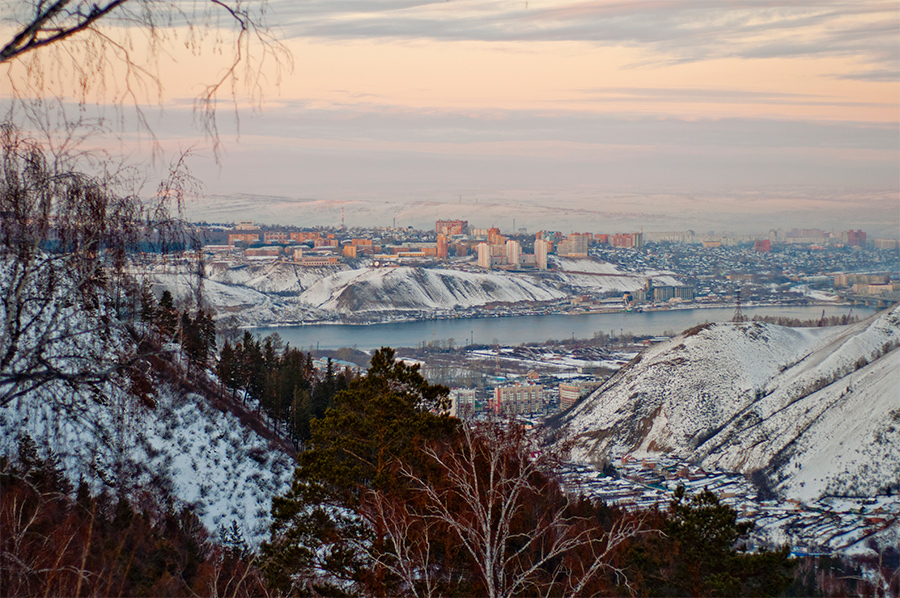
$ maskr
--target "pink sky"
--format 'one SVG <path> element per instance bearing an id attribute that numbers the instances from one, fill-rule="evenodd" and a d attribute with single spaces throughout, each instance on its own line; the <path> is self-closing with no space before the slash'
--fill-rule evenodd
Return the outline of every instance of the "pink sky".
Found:
<path id="1" fill-rule="evenodd" d="M 354 202 L 460 202 L 477 217 L 476 202 L 536 201 L 552 209 L 524 225 L 538 227 L 556 205 L 578 205 L 603 213 L 621 212 L 662 223 L 692 195 L 710 197 L 705 209 L 722 213 L 715 222 L 744 227 L 740 214 L 754 214 L 754 225 L 789 214 L 798 227 L 809 221 L 845 226 L 848 213 L 859 214 L 859 226 L 876 226 L 879 234 L 896 236 L 900 227 L 900 43 L 900 9 L 896 2 L 792 2 L 696 0 L 570 2 L 531 0 L 524 2 L 452 0 L 448 2 L 325 0 L 298 3 L 281 0 L 270 4 L 270 17 L 295 63 L 277 87 L 269 70 L 261 110 L 241 109 L 241 138 L 235 139 L 227 111 L 221 112 L 226 151 L 219 165 L 201 155 L 193 166 L 211 195 L 239 195 L 250 204 L 252 195 Z M 170 150 L 205 143 L 190 123 L 190 107 L 205 73 L 216 71 L 209 52 L 193 57 L 180 54 L 161 64 L 164 109 L 155 126 L 163 146 Z M 753 208 L 738 198 L 758 197 Z"/>

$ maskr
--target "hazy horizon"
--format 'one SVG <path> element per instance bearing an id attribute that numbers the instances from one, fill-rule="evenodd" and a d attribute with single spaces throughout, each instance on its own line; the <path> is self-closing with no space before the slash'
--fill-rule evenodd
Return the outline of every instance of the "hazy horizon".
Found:
<path id="1" fill-rule="evenodd" d="M 187 215 L 191 220 L 224 223 L 252 220 L 258 224 L 308 227 L 323 226 L 374 227 L 398 226 L 429 230 L 438 219 L 461 219 L 478 228 L 497 226 L 504 231 L 523 228 L 532 233 L 541 230 L 602 233 L 643 231 L 658 232 L 693 230 L 697 234 L 765 234 L 772 229 L 813 228 L 836 232 L 862 228 L 871 238 L 897 238 L 900 232 L 891 220 L 897 203 L 890 193 L 874 193 L 865 197 L 843 196 L 825 196 L 812 189 L 781 190 L 772 200 L 763 192 L 692 194 L 670 193 L 607 193 L 555 194 L 551 192 L 498 195 L 461 194 L 454 197 L 427 195 L 405 199 L 394 198 L 324 199 L 258 195 L 208 196 L 191 201 L 187 206 Z M 790 198 L 791 206 L 780 206 L 777 199 Z"/>
<path id="2" fill-rule="evenodd" d="M 339 224 L 342 204 L 347 224 L 403 222 L 419 227 L 436 218 L 458 217 L 487 226 L 517 222 L 528 228 L 607 230 L 617 228 L 727 230 L 753 233 L 779 227 L 860 228 L 877 237 L 900 234 L 900 45 L 900 9 L 895 2 L 831 0 L 814 4 L 743 1 L 724 3 L 690 0 L 620 2 L 553 0 L 506 2 L 388 0 L 380 3 L 315 1 L 299 4 L 278 0 L 270 3 L 268 16 L 294 60 L 293 72 L 263 70 L 261 106 L 239 95 L 240 133 L 227 100 L 220 102 L 219 121 L 223 153 L 218 164 L 194 122 L 193 99 L 228 57 L 176 48 L 160 58 L 161 99 L 157 109 L 151 93 L 140 99 L 166 157 L 194 147 L 191 170 L 204 184 L 206 197 L 189 208 L 199 218 L 242 219 L 264 214 L 273 222 Z M 119 138 L 91 141 L 141 161 L 148 149 L 127 125 Z"/>

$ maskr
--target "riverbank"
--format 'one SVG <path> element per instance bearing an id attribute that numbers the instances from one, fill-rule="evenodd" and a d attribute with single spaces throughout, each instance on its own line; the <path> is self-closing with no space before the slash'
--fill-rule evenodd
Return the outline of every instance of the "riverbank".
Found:
<path id="1" fill-rule="evenodd" d="M 318 349 L 336 349 L 349 346 L 368 351 L 382 346 L 401 347 L 414 347 L 430 343 L 441 342 L 449 346 L 460 346 L 472 344 L 498 344 L 510 346 L 557 339 L 591 338 L 599 333 L 619 336 L 627 332 L 641 337 L 680 332 L 697 324 L 732 320 L 735 304 L 721 306 L 687 305 L 676 309 L 659 309 L 640 312 L 580 312 L 537 314 L 500 314 L 472 317 L 422 319 L 364 324 L 330 322 L 301 325 L 258 327 L 251 330 L 263 336 L 276 332 L 294 347 Z M 793 318 L 804 320 L 819 318 L 824 311 L 826 317 L 846 315 L 851 312 L 861 318 L 876 313 L 875 309 L 847 305 L 796 304 L 792 305 L 742 305 L 742 313 L 751 319 L 754 315 Z"/>
<path id="2" fill-rule="evenodd" d="M 612 307 L 582 308 L 575 306 L 559 306 L 554 309 L 533 309 L 527 308 L 517 309 L 513 306 L 461 310 L 457 312 L 448 312 L 435 311 L 428 315 L 417 310 L 414 316 L 407 313 L 396 313 L 386 314 L 379 318 L 347 318 L 290 320 L 276 321 L 262 325 L 246 325 L 239 328 L 251 330 L 313 326 L 366 326 L 449 320 L 547 316 L 561 316 L 666 312 L 679 311 L 736 309 L 737 303 L 723 303 L 684 303 L 660 305 L 644 305 L 629 311 L 620 306 Z M 845 308 L 852 309 L 857 306 L 850 302 L 824 301 L 806 301 L 780 302 L 755 302 L 741 303 L 742 310 L 748 310 L 768 308 L 793 308 L 802 307 Z"/>

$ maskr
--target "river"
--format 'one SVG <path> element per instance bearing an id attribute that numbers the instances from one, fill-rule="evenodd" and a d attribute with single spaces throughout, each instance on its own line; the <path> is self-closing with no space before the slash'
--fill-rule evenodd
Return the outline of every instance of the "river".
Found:
<path id="1" fill-rule="evenodd" d="M 355 347 L 361 350 L 370 350 L 383 346 L 410 347 L 435 340 L 446 341 L 452 338 L 456 346 L 472 343 L 510 345 L 573 338 L 591 338 L 597 332 L 618 335 L 624 332 L 636 335 L 660 335 L 667 331 L 680 332 L 699 323 L 728 321 L 733 317 L 734 308 L 699 308 L 633 313 L 622 312 L 594 314 L 522 316 L 450 319 L 364 325 L 336 325 L 324 324 L 257 328 L 253 331 L 263 336 L 276 332 L 292 346 L 304 349 L 335 349 L 343 347 Z M 826 316 L 841 316 L 851 311 L 849 306 L 768 306 L 764 307 L 745 307 L 742 311 L 746 316 L 763 315 L 808 319 L 818 318 L 824 309 Z M 851 313 L 866 318 L 878 310 L 854 306 Z"/>

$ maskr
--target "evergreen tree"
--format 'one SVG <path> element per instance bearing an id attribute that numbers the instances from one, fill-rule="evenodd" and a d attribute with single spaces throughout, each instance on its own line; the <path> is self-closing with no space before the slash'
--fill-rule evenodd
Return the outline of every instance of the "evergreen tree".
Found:
<path id="1" fill-rule="evenodd" d="M 145 279 L 142 283 L 140 289 L 140 313 L 142 322 L 152 325 L 156 323 L 158 311 L 158 303 L 153 293 L 151 284 Z"/>
<path id="2" fill-rule="evenodd" d="M 281 356 L 276 395 L 276 418 L 288 424 L 289 431 L 295 429 L 297 418 L 294 403 L 299 393 L 306 398 L 308 408 L 310 382 L 306 377 L 304 367 L 305 361 L 303 355 L 300 351 L 287 346 Z M 289 432 L 295 443 L 297 439 L 293 432 Z M 307 420 L 306 427 L 308 428 L 309 413 L 306 413 Z"/>
<path id="3" fill-rule="evenodd" d="M 261 343 L 261 350 L 260 357 L 262 364 L 261 380 L 262 384 L 259 397 L 261 410 L 268 415 L 270 419 L 278 420 L 278 388 L 280 375 L 279 368 L 280 364 L 273 345 L 271 337 L 267 336 Z"/>
<path id="4" fill-rule="evenodd" d="M 712 492 L 705 490 L 689 498 L 683 487 L 678 487 L 667 513 L 656 513 L 656 524 L 662 534 L 648 536 L 645 542 L 635 544 L 626 559 L 630 578 L 634 579 L 639 594 L 652 596 L 665 595 L 716 596 L 778 596 L 790 586 L 792 565 L 787 547 L 778 551 L 764 551 L 749 553 L 741 543 L 753 526 L 752 522 L 737 522 L 737 512 L 720 502 Z"/>
<path id="5" fill-rule="evenodd" d="M 221 383 L 227 388 L 232 390 L 232 397 L 236 392 L 238 387 L 237 374 L 237 358 L 235 352 L 230 343 L 226 340 L 220 352 L 219 360 L 215 369 Z"/>
<path id="6" fill-rule="evenodd" d="M 324 379 L 314 386 L 312 398 L 312 418 L 319 419 L 324 417 L 326 410 L 331 406 L 336 393 L 336 387 L 332 360 L 328 357 Z"/>
<path id="7" fill-rule="evenodd" d="M 205 310 L 201 308 L 198 310 L 195 322 L 198 327 L 199 336 L 205 350 L 205 354 L 207 358 L 215 354 L 217 347 L 216 335 L 217 335 L 216 325 L 211 310 Z"/>
<path id="8" fill-rule="evenodd" d="M 290 492 L 273 500 L 271 538 L 262 548 L 263 569 L 274 588 L 289 595 L 444 595 L 506 597 L 521 595 L 593 595 L 610 592 L 618 583 L 614 576 L 602 576 L 624 544 L 643 528 L 640 519 L 584 501 L 571 501 L 555 478 L 544 471 L 557 461 L 550 450 L 535 454 L 536 446 L 523 428 L 499 422 L 464 428 L 457 419 L 439 415 L 445 407 L 447 389 L 426 383 L 416 368 L 393 360 L 393 352 L 385 348 L 374 354 L 369 372 L 338 394 L 323 418 L 311 420 L 311 437 L 300 457 Z M 300 393 L 294 401 L 300 411 L 304 397 Z"/>
<path id="9" fill-rule="evenodd" d="M 271 371 L 275 370 L 279 365 L 279 359 L 271 336 L 267 336 L 262 343 L 263 360 L 266 368 Z"/>
<path id="10" fill-rule="evenodd" d="M 188 357 L 190 365 L 195 365 L 198 360 L 200 348 L 194 323 L 190 317 L 189 313 L 186 311 L 181 314 L 179 323 L 180 341 L 183 352 Z"/>
<path id="11" fill-rule="evenodd" d="M 215 352 L 215 325 L 210 313 L 200 308 L 192 320 L 187 310 L 182 314 L 180 320 L 180 336 L 182 348 L 193 366 L 205 368 L 211 355 Z"/>
<path id="12" fill-rule="evenodd" d="M 161 337 L 167 341 L 172 339 L 178 327 L 178 313 L 174 306 L 174 301 L 171 292 L 164 290 L 161 296 L 157 310 L 156 318 Z"/>
<path id="13" fill-rule="evenodd" d="M 335 396 L 335 406 L 327 410 L 323 418 L 312 422 L 309 446 L 300 456 L 292 487 L 287 495 L 273 499 L 273 522 L 271 540 L 263 546 L 267 574 L 274 585 L 286 592 L 314 586 L 323 591 L 326 585 L 337 591 L 341 579 L 364 583 L 372 568 L 357 550 L 362 543 L 377 541 L 356 511 L 368 490 L 395 489 L 403 485 L 396 468 L 397 461 L 410 463 L 422 460 L 421 446 L 423 442 L 447 437 L 455 431 L 457 421 L 434 413 L 446 400 L 447 388 L 428 384 L 417 369 L 393 360 L 393 350 L 383 348 L 374 354 L 368 375 L 352 382 L 347 390 Z M 302 394 L 294 400 L 302 403 Z M 316 580 L 321 571 L 325 577 Z"/>
<path id="14" fill-rule="evenodd" d="M 266 369 L 260 344 L 249 331 L 245 331 L 242 343 L 243 348 L 241 358 L 241 382 L 247 398 L 260 402 L 265 388 Z"/>
<path id="15" fill-rule="evenodd" d="M 312 408 L 311 395 L 307 389 L 300 387 L 295 387 L 292 398 L 289 425 L 289 434 L 292 440 L 296 445 L 301 446 L 305 444 L 310 438 L 310 423 L 312 419 Z"/>

